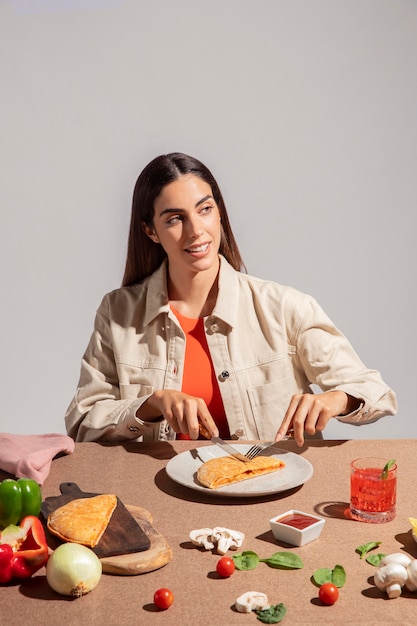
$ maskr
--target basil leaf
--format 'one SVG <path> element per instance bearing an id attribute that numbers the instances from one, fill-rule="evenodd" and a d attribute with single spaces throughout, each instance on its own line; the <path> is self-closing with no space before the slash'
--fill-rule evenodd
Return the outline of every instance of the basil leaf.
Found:
<path id="1" fill-rule="evenodd" d="M 303 562 L 299 556 L 293 553 L 287 552 L 277 552 L 270 557 L 266 559 L 260 559 L 260 561 L 265 563 L 271 567 L 275 568 L 284 569 L 300 569 L 304 567 Z"/>
<path id="2" fill-rule="evenodd" d="M 381 541 L 377 542 L 373 541 L 362 545 L 356 548 L 355 551 L 360 554 L 360 558 L 363 559 L 368 552 L 378 547 L 381 543 Z"/>
<path id="3" fill-rule="evenodd" d="M 329 568 L 318 568 L 314 573 L 312 577 L 313 583 L 319 587 L 323 584 L 327 583 L 328 582 L 332 582 L 332 570 Z"/>
<path id="4" fill-rule="evenodd" d="M 340 588 L 344 586 L 346 581 L 346 573 L 342 565 L 336 565 L 332 571 L 332 581 L 333 583 L 336 587 Z"/>
<path id="5" fill-rule="evenodd" d="M 255 552 L 249 551 L 244 551 L 244 552 L 233 555 L 233 559 L 235 566 L 238 570 L 250 570 L 255 569 L 258 565 L 260 560 L 258 556 Z"/>
<path id="6" fill-rule="evenodd" d="M 383 469 L 381 476 L 382 479 L 387 479 L 388 477 L 389 470 L 392 468 L 396 461 L 394 460 L 396 459 L 390 459 L 386 464 Z"/>
<path id="7" fill-rule="evenodd" d="M 381 561 L 386 555 L 387 554 L 379 553 L 378 554 L 374 554 L 367 557 L 366 560 L 369 564 L 378 567 Z"/>
<path id="8" fill-rule="evenodd" d="M 285 604 L 281 603 L 277 605 L 271 606 L 267 609 L 256 611 L 257 617 L 258 620 L 264 623 L 271 624 L 279 623 L 282 620 L 286 613 L 286 609 Z"/>
<path id="9" fill-rule="evenodd" d="M 340 588 L 344 586 L 346 581 L 346 573 L 342 565 L 336 565 L 333 569 L 327 568 L 320 568 L 315 571 L 312 577 L 312 581 L 315 585 L 319 587 L 324 584 L 329 582 L 334 584 L 336 587 Z"/>

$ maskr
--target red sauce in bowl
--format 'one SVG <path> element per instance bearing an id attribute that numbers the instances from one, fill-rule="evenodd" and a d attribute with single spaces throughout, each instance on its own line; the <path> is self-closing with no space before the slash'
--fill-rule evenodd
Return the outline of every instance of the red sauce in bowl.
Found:
<path id="1" fill-rule="evenodd" d="M 279 523 L 285 524 L 301 530 L 310 526 L 319 521 L 318 519 L 310 516 L 295 512 L 287 515 L 282 518 L 277 518 L 275 521 Z"/>

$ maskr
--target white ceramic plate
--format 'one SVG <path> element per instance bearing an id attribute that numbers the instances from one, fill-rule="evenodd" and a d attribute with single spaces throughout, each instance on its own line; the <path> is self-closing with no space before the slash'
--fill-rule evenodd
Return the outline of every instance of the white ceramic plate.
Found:
<path id="1" fill-rule="evenodd" d="M 213 495 L 232 497 L 249 497 L 273 494 L 288 490 L 303 484 L 310 479 L 313 474 L 313 467 L 310 462 L 301 456 L 288 451 L 276 448 L 270 450 L 268 455 L 284 461 L 286 465 L 282 470 L 261 476 L 249 479 L 213 490 L 199 484 L 196 477 L 196 472 L 203 462 L 215 457 L 228 456 L 217 446 L 205 446 L 181 453 L 169 460 L 166 466 L 167 473 L 172 480 L 191 489 Z M 247 444 L 232 444 L 239 452 L 246 453 L 251 446 Z"/>

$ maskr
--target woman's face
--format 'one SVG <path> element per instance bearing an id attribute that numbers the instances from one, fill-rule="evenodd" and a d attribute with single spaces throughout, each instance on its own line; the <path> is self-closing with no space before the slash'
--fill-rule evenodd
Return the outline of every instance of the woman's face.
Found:
<path id="1" fill-rule="evenodd" d="M 154 218 L 152 227 L 144 226 L 145 232 L 153 241 L 162 245 L 168 257 L 170 272 L 179 271 L 198 272 L 213 269 L 217 272 L 219 262 L 218 258 L 221 236 L 220 215 L 218 207 L 212 195 L 212 190 L 209 184 L 199 177 L 191 174 L 187 174 L 166 185 L 156 199 L 154 205 Z"/>

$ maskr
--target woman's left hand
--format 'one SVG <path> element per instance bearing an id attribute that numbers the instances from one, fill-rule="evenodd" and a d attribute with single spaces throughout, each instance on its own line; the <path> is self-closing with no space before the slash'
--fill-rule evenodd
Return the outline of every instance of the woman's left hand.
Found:
<path id="1" fill-rule="evenodd" d="M 304 431 L 313 436 L 318 431 L 320 432 L 324 430 L 329 420 L 333 417 L 350 413 L 360 402 L 342 391 L 337 390 L 316 394 L 298 394 L 293 396 L 280 427 L 275 437 L 276 442 L 281 440 L 286 434 L 289 429 L 293 431 L 295 441 L 301 447 L 304 443 Z"/>

